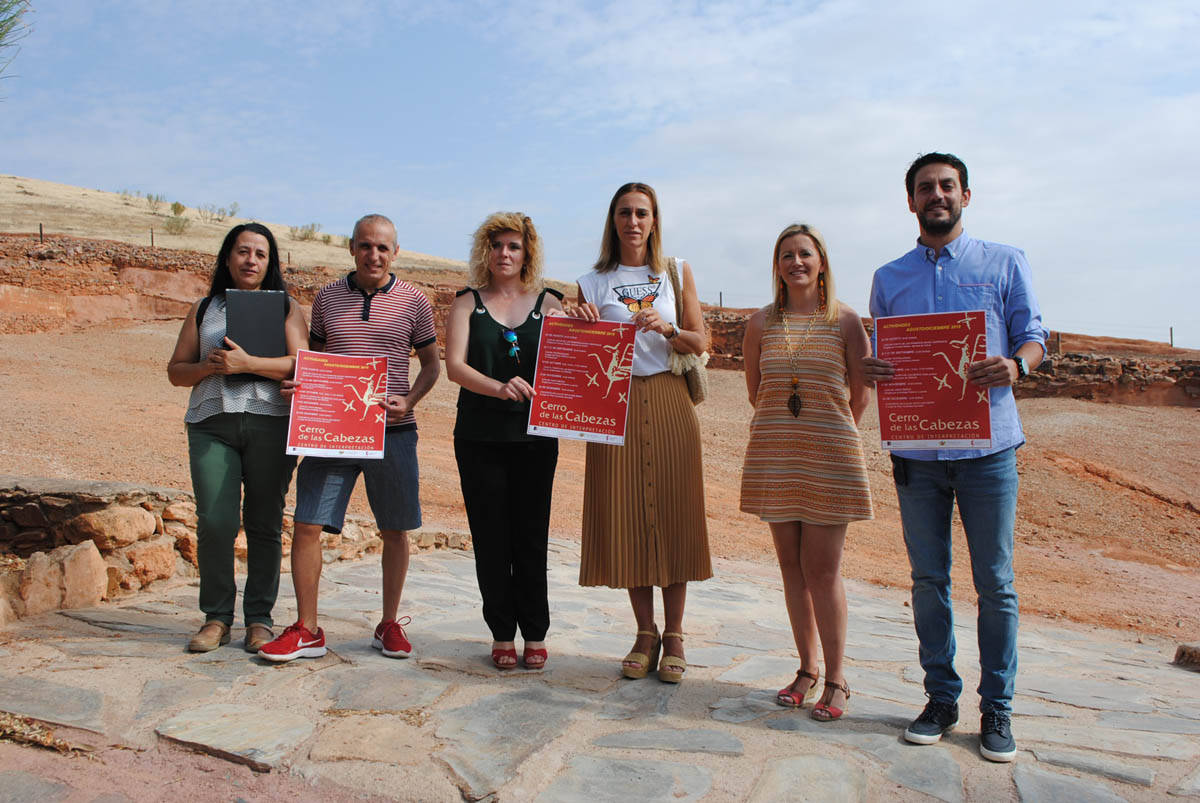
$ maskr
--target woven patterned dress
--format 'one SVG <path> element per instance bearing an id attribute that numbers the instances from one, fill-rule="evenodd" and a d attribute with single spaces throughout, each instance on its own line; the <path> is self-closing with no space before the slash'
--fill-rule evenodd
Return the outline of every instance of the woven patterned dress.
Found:
<path id="1" fill-rule="evenodd" d="M 761 377 L 743 468 L 740 509 L 769 522 L 797 521 L 827 525 L 874 518 L 861 439 L 849 407 L 844 343 L 838 322 L 830 323 L 810 315 L 789 313 L 792 348 L 798 350 L 799 392 L 802 405 L 798 418 L 788 410 L 792 373 L 782 321 L 768 324 L 762 336 L 759 365 Z M 814 323 L 806 345 L 799 350 L 810 322 Z"/>

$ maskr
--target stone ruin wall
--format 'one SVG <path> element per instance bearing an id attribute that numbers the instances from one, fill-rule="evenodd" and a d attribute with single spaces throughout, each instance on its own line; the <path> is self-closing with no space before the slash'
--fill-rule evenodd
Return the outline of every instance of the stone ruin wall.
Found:
<path id="1" fill-rule="evenodd" d="M 139 246 L 106 240 L 49 235 L 43 244 L 26 235 L 0 235 L 0 332 L 24 332 L 58 327 L 68 322 L 86 324 L 114 320 L 182 319 L 192 302 L 207 291 L 213 256 L 195 252 Z M 1055 353 L 1056 338 L 1051 338 L 1051 357 L 1017 388 L 1018 397 L 1060 397 L 1154 405 L 1200 406 L 1200 365 L 1194 360 L 1126 359 L 1079 353 Z M 741 343 L 750 309 L 703 307 L 710 338 L 710 368 L 741 370 L 742 364 Z M 430 296 L 441 341 L 447 310 L 461 284 L 444 283 L 453 272 L 441 272 L 440 280 L 424 281 L 433 274 L 397 263 L 397 273 L 414 282 Z M 293 293 L 302 304 L 310 305 L 318 288 L 343 274 L 343 269 L 325 268 L 299 270 L 291 267 L 285 269 Z M 551 282 L 570 297 L 571 285 Z"/>
<path id="2" fill-rule="evenodd" d="M 196 511 L 192 495 L 180 490 L 127 484 L 0 476 L 0 628 L 18 618 L 62 609 L 85 608 L 135 592 L 154 583 L 196 577 Z M 381 552 L 383 544 L 371 519 L 349 516 L 341 534 L 321 533 L 325 564 Z M 467 534 L 417 530 L 408 534 L 415 549 L 468 548 L 471 540 Z M 292 538 L 292 519 L 289 510 L 284 517 L 282 572 L 290 571 L 288 557 Z M 236 571 L 245 572 L 245 536 L 242 532 L 235 543 Z"/>
<path id="3" fill-rule="evenodd" d="M 1017 398 L 1055 397 L 1150 405 L 1200 407 L 1200 361 L 1112 357 L 1078 352 L 1056 353 L 1055 348 L 1058 339 L 1051 333 L 1048 357 L 1031 375 L 1016 386 Z M 709 367 L 741 370 L 743 366 L 741 344 L 750 311 L 705 308 L 705 316 L 711 338 Z M 872 325 L 870 319 L 863 319 L 869 333 Z"/>

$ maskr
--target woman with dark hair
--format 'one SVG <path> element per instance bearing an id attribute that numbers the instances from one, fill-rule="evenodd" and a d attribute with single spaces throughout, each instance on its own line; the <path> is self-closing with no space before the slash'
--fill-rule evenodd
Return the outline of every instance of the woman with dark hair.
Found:
<path id="1" fill-rule="evenodd" d="M 680 683 L 685 671 L 682 623 L 688 582 L 706 579 L 712 575 L 705 515 L 699 427 L 684 377 L 671 371 L 671 352 L 701 355 L 708 342 L 691 267 L 686 261 L 666 257 L 662 247 L 661 222 L 655 191 L 647 184 L 629 183 L 618 189 L 609 204 L 599 258 L 591 271 L 577 280 L 580 316 L 637 325 L 624 447 L 588 442 L 586 456 L 580 584 L 627 588 L 638 630 L 633 648 L 621 663 L 624 676 L 641 679 L 657 667 L 660 681 Z M 655 622 L 653 587 L 660 586 L 666 623 L 661 635 Z"/>
<path id="2" fill-rule="evenodd" d="M 816 229 L 803 223 L 785 227 L 776 240 L 772 261 L 773 302 L 750 316 L 744 336 L 743 349 L 748 399 L 754 408 L 741 483 L 740 510 L 757 515 L 770 527 L 781 570 L 786 607 L 801 663 L 794 680 L 776 694 L 778 705 L 797 708 L 818 696 L 818 639 L 825 661 L 826 681 L 810 716 L 824 722 L 842 717 L 850 695 L 843 668 L 847 628 L 847 604 L 840 566 L 848 523 L 874 516 L 858 422 L 870 401 L 861 360 L 871 349 L 858 313 L 838 300 L 824 239 Z"/>
<path id="3" fill-rule="evenodd" d="M 289 405 L 279 393 L 279 381 L 293 374 L 297 350 L 308 347 L 306 326 L 299 305 L 287 299 L 285 324 L 286 356 L 269 358 L 250 355 L 226 336 L 226 289 L 286 291 L 275 240 L 268 228 L 256 222 L 235 226 L 225 238 L 218 255 L 208 296 L 192 305 L 182 327 L 166 372 L 172 385 L 192 388 L 186 416 L 190 465 L 197 510 L 197 555 L 200 578 L 199 606 L 207 621 L 187 645 L 190 651 L 207 652 L 229 642 L 235 607 L 234 544 L 239 528 L 239 505 L 247 539 L 247 576 L 243 598 L 246 652 L 254 653 L 273 638 L 271 614 L 279 588 L 282 510 L 296 459 L 285 452 Z"/>
<path id="4" fill-rule="evenodd" d="M 469 286 L 458 293 L 448 313 L 445 356 L 448 376 L 460 386 L 454 444 L 464 502 L 473 539 L 478 582 L 483 600 L 483 616 L 493 636 L 492 660 L 497 669 L 508 670 L 518 665 L 514 639 L 519 627 L 524 641 L 523 659 L 527 669 L 542 669 L 548 656 L 544 641 L 550 623 L 547 593 L 547 550 L 552 488 L 558 453 L 558 440 L 526 434 L 543 316 L 562 313 L 561 294 L 542 283 L 542 245 L 531 219 L 523 214 L 499 212 L 488 217 L 475 232 L 469 267 Z"/>

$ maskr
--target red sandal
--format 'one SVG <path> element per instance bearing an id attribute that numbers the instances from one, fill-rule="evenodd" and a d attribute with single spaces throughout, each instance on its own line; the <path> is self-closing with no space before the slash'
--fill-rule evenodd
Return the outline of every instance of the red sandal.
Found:
<path id="1" fill-rule="evenodd" d="M 801 669 L 796 672 L 796 678 L 791 685 L 777 692 L 776 703 L 785 707 L 799 707 L 813 699 L 816 695 L 816 690 L 819 679 L 819 672 L 813 673 Z M 811 679 L 812 683 L 803 695 L 794 690 L 794 685 L 801 677 Z"/>
<path id="2" fill-rule="evenodd" d="M 548 652 L 546 648 L 533 648 L 525 646 L 523 652 L 523 661 L 526 669 L 534 670 L 543 669 L 548 658 Z"/>
<path id="3" fill-rule="evenodd" d="M 515 647 L 505 649 L 501 648 L 494 648 L 491 652 L 491 656 L 493 663 L 497 669 L 504 670 L 510 670 L 515 668 L 517 664 L 517 655 Z"/>
<path id="4" fill-rule="evenodd" d="M 811 717 L 818 721 L 827 722 L 836 720 L 842 717 L 846 710 L 828 704 L 824 702 L 818 702 L 811 711 Z M 844 682 L 840 684 L 826 680 L 824 686 L 828 689 L 833 689 L 842 691 L 847 702 L 850 698 L 850 691 L 847 683 Z"/>

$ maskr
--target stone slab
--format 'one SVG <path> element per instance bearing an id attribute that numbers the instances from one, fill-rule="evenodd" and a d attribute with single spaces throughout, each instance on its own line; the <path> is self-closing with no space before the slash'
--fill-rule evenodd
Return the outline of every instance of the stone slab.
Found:
<path id="1" fill-rule="evenodd" d="M 329 696 L 332 701 L 331 709 L 339 711 L 382 712 L 393 713 L 422 708 L 434 702 L 451 685 L 448 681 L 427 676 L 416 667 L 410 668 L 402 661 L 392 661 L 390 666 L 369 667 L 355 666 L 336 667 L 327 671 L 324 676 L 333 683 Z"/>
<path id="2" fill-rule="evenodd" d="M 181 665 L 189 671 L 213 680 L 229 684 L 235 683 L 246 677 L 258 674 L 266 675 L 277 669 L 302 667 L 306 664 L 313 663 L 308 661 L 296 661 L 289 664 L 272 664 L 261 658 L 245 653 L 239 646 L 232 644 L 207 653 L 196 654 L 186 659 Z M 330 660 L 328 655 L 317 661 L 326 661 Z M 334 663 L 339 663 L 335 657 Z"/>
<path id="3" fill-rule="evenodd" d="M 587 702 L 577 695 L 567 695 L 541 686 L 483 697 L 470 705 L 451 710 L 443 715 L 436 731 L 437 737 L 450 743 L 435 756 L 445 763 L 455 775 L 464 794 L 475 800 L 492 794 L 516 775 L 523 761 L 559 736 L 566 728 L 573 714 Z"/>
<path id="4" fill-rule="evenodd" d="M 185 653 L 186 644 L 178 639 L 148 638 L 102 638 L 44 642 L 70 656 L 93 656 L 161 659 L 180 656 Z"/>
<path id="5" fill-rule="evenodd" d="M 1123 712 L 1105 712 L 1098 718 L 1097 723 L 1100 727 L 1161 733 L 1200 735 L 1200 721 L 1169 716 L 1138 714 Z"/>
<path id="6" fill-rule="evenodd" d="M 536 799 L 545 803 L 628 803 L 632 801 L 646 801 L 650 803 L 685 803 L 703 798 L 712 787 L 711 774 L 704 768 L 683 764 L 657 761 L 599 758 L 588 756 L 576 756 L 542 794 Z"/>
<path id="7" fill-rule="evenodd" d="M 789 632 L 770 630 L 743 624 L 723 625 L 710 640 L 715 643 L 738 647 L 757 652 L 782 651 L 793 652 L 795 648 L 794 640 Z"/>
<path id="8" fill-rule="evenodd" d="M 1018 763 L 1013 769 L 1013 777 L 1020 801 L 1071 801 L 1071 803 L 1118 803 L 1126 800 L 1101 781 L 1077 778 L 1045 770 L 1032 765 Z"/>
<path id="9" fill-rule="evenodd" d="M 740 697 L 721 698 L 710 704 L 711 718 L 717 721 L 733 723 L 742 723 L 771 714 L 789 710 L 777 704 L 775 691 L 757 690 Z"/>
<path id="10" fill-rule="evenodd" d="M 309 759 L 318 762 L 341 761 L 363 761 L 405 765 L 422 764 L 437 747 L 436 741 L 409 722 L 397 717 L 373 715 L 354 715 L 334 719 L 323 727 L 310 750 Z"/>
<path id="11" fill-rule="evenodd" d="M 1200 797 L 1200 768 L 1190 774 L 1169 790 L 1171 795 L 1189 797 Z"/>
<path id="12" fill-rule="evenodd" d="M 595 715 L 601 719 L 625 720 L 667 715 L 670 700 L 680 684 L 664 684 L 651 679 L 642 680 L 623 680 L 615 690 L 603 698 L 600 711 Z"/>
<path id="13" fill-rule="evenodd" d="M 706 729 L 691 729 L 685 730 L 667 729 L 647 731 L 628 731 L 605 735 L 592 740 L 593 745 L 604 747 L 639 749 L 653 749 L 680 752 L 695 752 L 734 756 L 741 756 L 744 751 L 742 742 L 735 737 L 721 731 Z"/>
<path id="14" fill-rule="evenodd" d="M 950 803 L 958 803 L 963 800 L 963 787 L 961 769 L 943 745 L 917 747 L 903 742 L 898 732 L 893 735 L 857 732 L 835 728 L 812 720 L 807 716 L 773 718 L 766 725 L 773 730 L 796 732 L 853 747 L 869 754 L 887 766 L 886 777 L 901 785 Z"/>
<path id="15" fill-rule="evenodd" d="M 895 672 L 860 666 L 856 666 L 847 671 L 847 678 L 853 694 L 863 695 L 910 705 L 923 706 L 925 698 L 923 686 L 919 683 L 910 683 L 897 676 Z"/>
<path id="16" fill-rule="evenodd" d="M 126 608 L 92 608 L 90 609 L 59 611 L 59 615 L 89 624 L 101 628 L 121 632 L 156 634 L 171 634 L 190 637 L 193 629 L 188 617 L 183 615 L 175 616 L 148 613 Z"/>
<path id="17" fill-rule="evenodd" d="M 716 677 L 717 682 L 756 686 L 764 685 L 768 680 L 777 689 L 787 685 L 794 677 L 799 664 L 798 659 L 766 655 L 754 655 Z"/>
<path id="18" fill-rule="evenodd" d="M 1014 735 L 1019 742 L 1029 741 L 1060 745 L 1086 750 L 1095 750 L 1141 757 L 1186 760 L 1200 756 L 1200 746 L 1196 741 L 1183 736 L 1142 732 L 1128 733 L 1087 726 L 1037 720 L 1031 719 L 1014 726 Z"/>
<path id="19" fill-rule="evenodd" d="M 576 631 L 570 634 L 568 642 L 570 648 L 579 654 L 599 657 L 613 663 L 615 669 L 618 673 L 621 659 L 633 646 L 634 640 L 631 635 L 597 631 L 589 628 Z"/>
<path id="20" fill-rule="evenodd" d="M 567 688 L 586 692 L 603 693 L 626 681 L 619 673 L 619 665 L 613 663 L 611 659 L 602 661 L 592 657 L 555 653 L 551 655 L 544 670 L 526 670 L 522 673 L 540 674 L 545 681 L 552 686 Z"/>
<path id="21" fill-rule="evenodd" d="M 1081 772 L 1102 776 L 1125 783 L 1151 787 L 1156 774 L 1154 770 L 1117 761 L 1110 757 L 1048 748 L 1036 748 L 1032 751 L 1039 762 L 1063 767 Z"/>
<path id="22" fill-rule="evenodd" d="M 845 657 L 854 662 L 881 663 L 899 663 L 913 660 L 917 647 L 914 639 L 912 644 L 908 646 L 879 643 L 871 645 L 855 645 L 847 644 L 845 652 Z"/>
<path id="23" fill-rule="evenodd" d="M 4 803 L 53 803 L 64 800 L 70 796 L 74 790 L 68 785 L 54 782 L 26 772 L 17 770 L 0 771 L 0 800 Z"/>
<path id="24" fill-rule="evenodd" d="M 748 803 L 855 803 L 868 800 L 868 782 L 866 774 L 851 762 L 819 756 L 800 756 L 776 760 L 770 764 L 756 782 Z"/>
<path id="25" fill-rule="evenodd" d="M 308 719 L 286 711 L 275 710 L 266 718 L 260 706 L 217 703 L 186 710 L 162 723 L 155 730 L 161 737 L 228 760 L 244 764 L 259 772 L 270 771 L 312 734 L 314 726 Z"/>
<path id="26" fill-rule="evenodd" d="M 686 654 L 689 667 L 714 668 L 726 667 L 732 664 L 735 658 L 746 651 L 742 648 L 720 646 L 718 647 L 700 647 L 687 649 Z"/>
<path id="27" fill-rule="evenodd" d="M 161 716 L 165 711 L 184 707 L 190 707 L 207 700 L 221 689 L 225 688 L 225 684 L 209 680 L 185 679 L 161 679 L 155 678 L 147 681 L 143 686 L 135 719 L 155 718 Z"/>
<path id="28" fill-rule="evenodd" d="M 50 723 L 80 728 L 98 733 L 104 733 L 104 723 L 102 715 L 104 704 L 103 695 L 97 691 L 69 685 L 30 675 L 9 676 L 0 674 L 0 710 Z"/>
<path id="29" fill-rule="evenodd" d="M 1063 678 L 1034 673 L 1024 673 L 1020 679 L 1022 694 L 1037 696 L 1056 702 L 1085 708 L 1108 711 L 1121 711 L 1137 713 L 1150 713 L 1155 710 L 1142 691 L 1131 684 L 1104 683 L 1080 678 Z"/>

